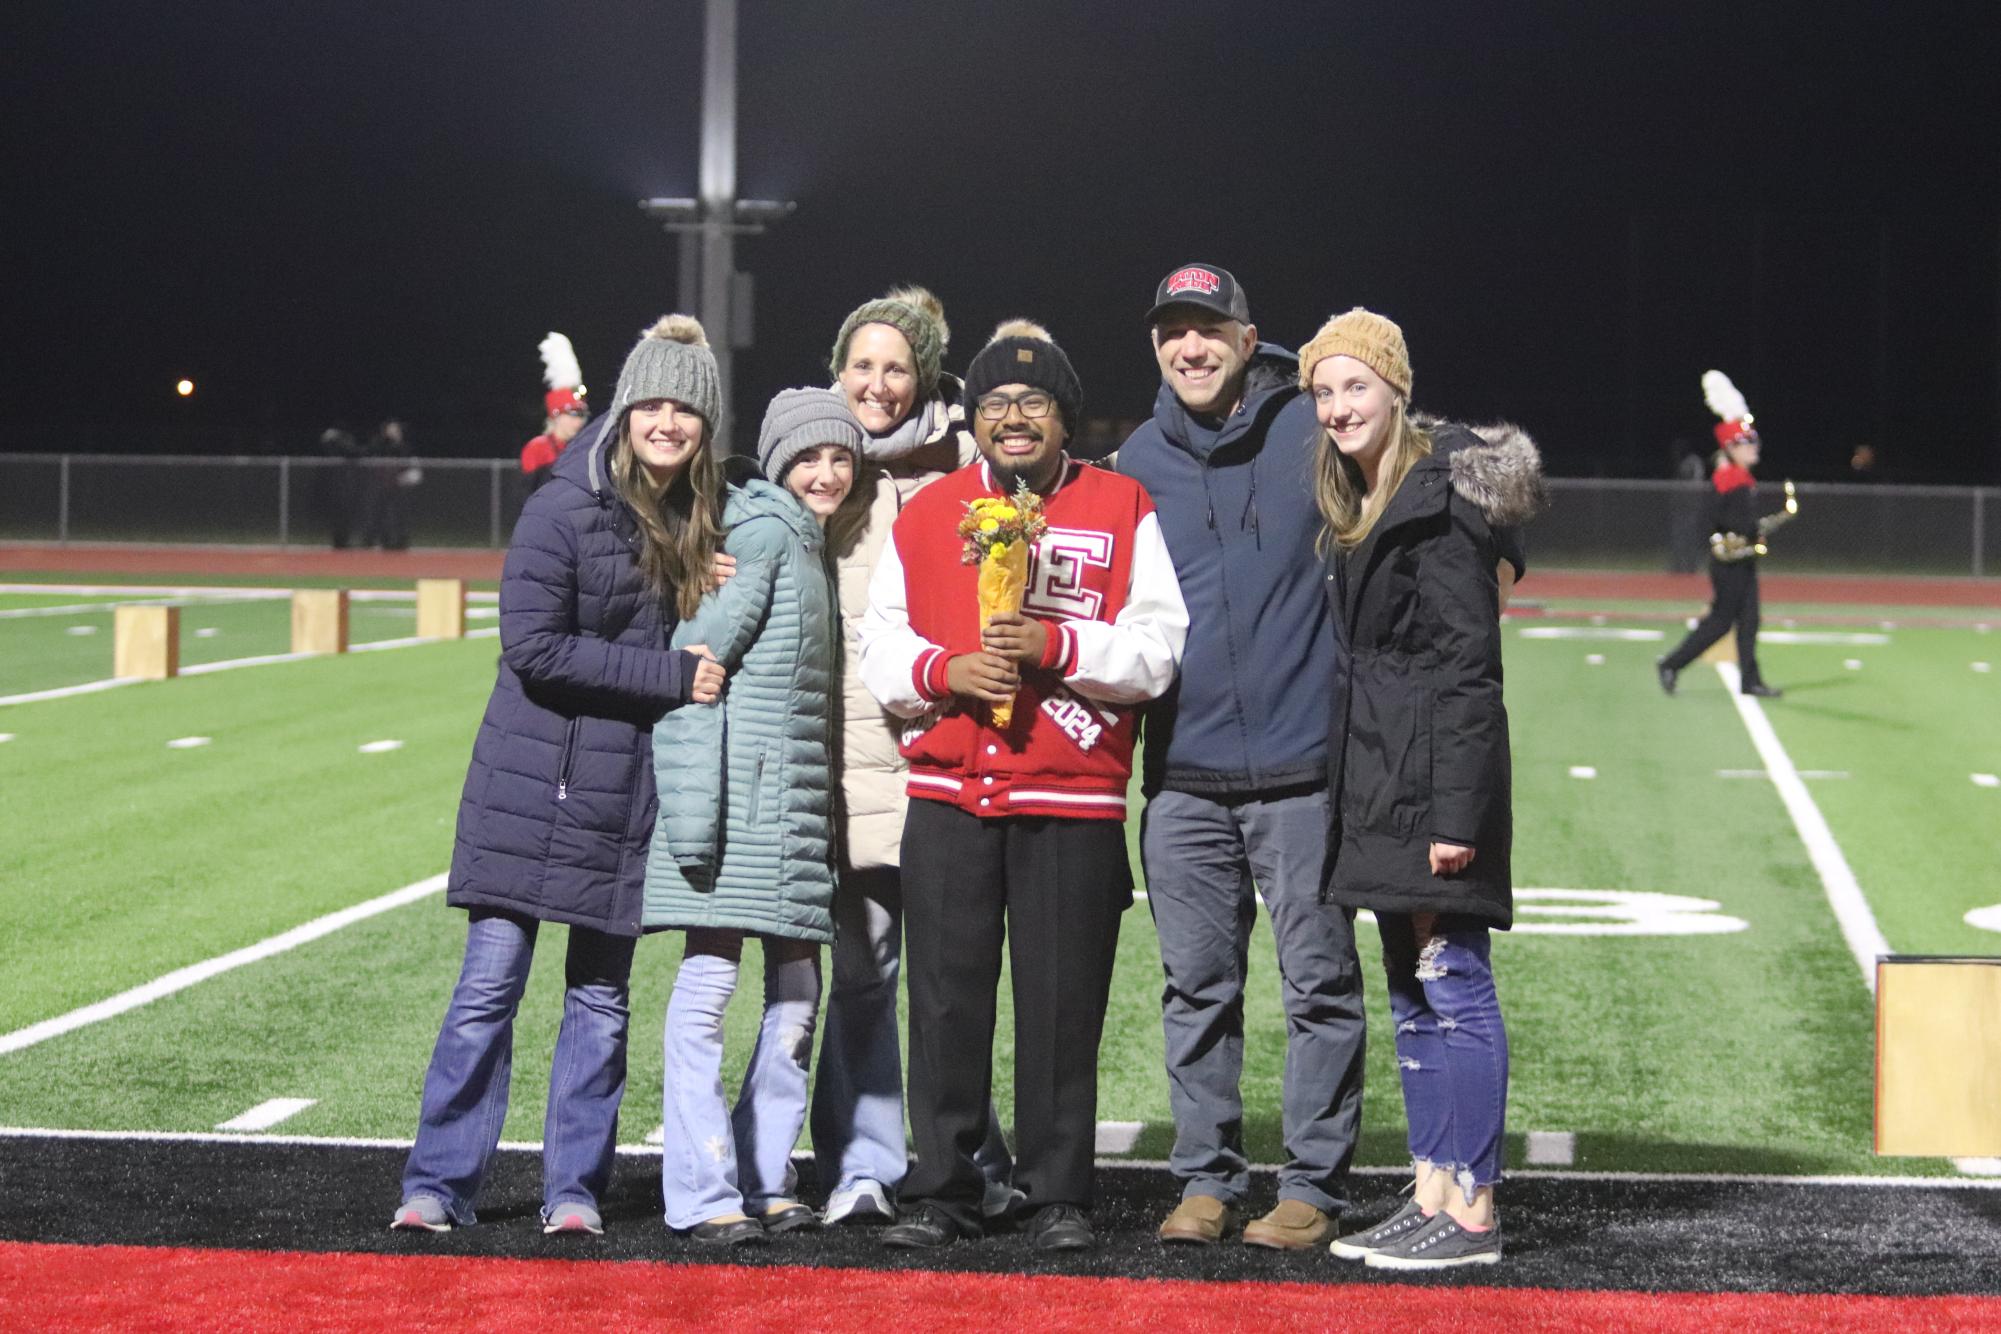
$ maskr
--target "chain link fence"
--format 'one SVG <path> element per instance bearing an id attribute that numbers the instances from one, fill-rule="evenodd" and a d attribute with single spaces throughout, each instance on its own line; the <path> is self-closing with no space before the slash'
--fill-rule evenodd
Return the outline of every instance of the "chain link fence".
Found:
<path id="1" fill-rule="evenodd" d="M 0 456 L 0 542 L 121 542 L 311 546 L 503 547 L 526 495 L 525 485 L 513 460 L 377 459 L 347 461 L 316 457 L 129 456 L 32 454 Z M 1994 525 L 2001 524 L 2001 488 L 1804 483 L 1798 486 L 1800 515 L 1772 538 L 1775 567 L 1804 572 L 2001 575 Z M 1706 558 L 1705 482 L 1551 479 L 1551 506 L 1527 530 L 1532 560 L 1552 566 L 1637 569 L 1701 569 Z M 1766 508 L 1777 508 L 1778 488 L 1767 483 Z"/>

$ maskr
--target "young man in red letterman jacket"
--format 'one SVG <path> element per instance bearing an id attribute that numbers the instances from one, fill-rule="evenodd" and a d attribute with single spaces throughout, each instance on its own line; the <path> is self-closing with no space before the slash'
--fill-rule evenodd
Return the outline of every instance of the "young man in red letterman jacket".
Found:
<path id="1" fill-rule="evenodd" d="M 1068 459 L 1062 448 L 1080 418 L 1081 386 L 1065 354 L 1038 325 L 1004 323 L 968 368 L 964 391 L 981 459 L 920 491 L 900 514 L 875 574 L 861 635 L 862 679 L 888 712 L 907 720 L 901 747 L 911 766 L 902 859 L 910 1022 L 910 1116 L 919 1160 L 902 1186 L 903 1214 L 883 1235 L 887 1246 L 933 1248 L 980 1234 L 983 1178 L 973 1159 L 986 1128 L 1002 940 L 1009 941 L 1015 1016 L 1015 1174 L 1036 1246 L 1054 1250 L 1089 1248 L 1099 1046 L 1121 915 L 1132 899 L 1124 831 L 1136 705 L 1161 695 L 1175 678 L 1188 620 L 1150 497 L 1131 479 Z M 1048 530 L 1032 554 L 1023 612 L 997 614 L 983 635 L 978 624 L 977 567 L 961 564 L 957 523 L 974 497 L 1012 494 L 1018 479 L 1042 496 Z M 1013 697 L 1011 726 L 996 730 L 989 707 Z"/>

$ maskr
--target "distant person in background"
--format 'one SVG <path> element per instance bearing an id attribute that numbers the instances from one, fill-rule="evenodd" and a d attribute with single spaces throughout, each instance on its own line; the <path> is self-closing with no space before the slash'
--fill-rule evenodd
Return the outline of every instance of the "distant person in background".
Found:
<path id="1" fill-rule="evenodd" d="M 544 363 L 544 382 L 549 386 L 544 396 L 546 413 L 543 432 L 524 444 L 519 458 L 526 492 L 531 492 L 545 482 L 556 460 L 581 430 L 590 415 L 576 355 L 568 337 L 551 331 L 538 347 Z"/>
<path id="2" fill-rule="evenodd" d="M 707 643 L 729 675 L 729 689 L 719 707 L 678 709 L 656 728 L 654 759 L 660 806 L 647 867 L 645 925 L 685 930 L 685 951 L 666 1010 L 663 1074 L 663 1196 L 667 1226 L 702 1242 L 729 1247 L 819 1225 L 815 1213 L 798 1200 L 791 1154 L 807 1116 L 807 1090 L 820 992 L 820 949 L 833 941 L 835 888 L 834 693 L 838 688 L 838 607 L 823 532 L 852 488 L 863 431 L 835 390 L 783 390 L 767 407 L 759 437 L 761 477 L 728 489 L 723 516 L 735 571 L 676 632 L 676 640 Z M 763 958 L 763 1017 L 732 1113 L 722 1080 L 724 1016 L 736 987 L 745 940 L 755 938 Z"/>
<path id="3" fill-rule="evenodd" d="M 364 491 L 366 519 L 361 544 L 387 550 L 408 549 L 409 490 L 421 482 L 421 470 L 408 460 L 404 423 L 394 418 L 382 421 L 368 442 L 366 452 L 370 460 L 365 476 Z"/>
<path id="4" fill-rule="evenodd" d="M 1767 525 L 1759 518 L 1754 471 L 1761 458 L 1761 440 L 1742 396 L 1720 371 L 1706 373 L 1703 381 L 1713 409 L 1723 418 L 1714 429 L 1718 450 L 1703 526 L 1710 532 L 1712 600 L 1704 616 L 1673 651 L 1657 661 L 1657 678 L 1665 694 L 1676 694 L 1678 674 L 1735 627 L 1741 694 L 1776 699 L 1784 692 L 1764 682 L 1758 663 L 1756 641 L 1761 619 L 1757 569 Z"/>
<path id="5" fill-rule="evenodd" d="M 1850 456 L 1848 468 L 1851 480 L 1862 482 L 1869 482 L 1879 480 L 1878 465 L 1878 452 L 1871 444 L 1864 442 L 1856 445 Z"/>
<path id="6" fill-rule="evenodd" d="M 1671 494 L 1669 504 L 1669 570 L 1678 573 L 1692 573 L 1702 568 L 1707 549 L 1707 494 L 1708 468 L 1702 452 L 1685 437 L 1678 436 L 1670 444 L 1670 475 L 1678 484 Z"/>
<path id="7" fill-rule="evenodd" d="M 1315 492 L 1326 524 L 1321 544 L 1346 650 L 1337 679 L 1328 754 L 1333 816 L 1324 893 L 1329 902 L 1376 913 L 1416 1182 L 1409 1200 L 1387 1220 L 1333 1241 L 1332 1254 L 1382 1268 L 1424 1270 L 1498 1262 L 1503 1248 L 1493 1194 L 1499 1181 L 1508 1083 L 1508 1045 L 1490 953 L 1490 931 L 1511 926 L 1511 759 L 1502 683 L 1501 612 L 1514 562 L 1501 532 L 1533 515 L 1541 496 L 1540 459 L 1531 441 L 1511 427 L 1475 433 L 1450 423 L 1421 424 L 1410 416 L 1412 369 L 1402 330 L 1383 316 L 1358 308 L 1330 320 L 1300 352 L 1300 371 L 1322 429 L 1315 465 Z"/>
<path id="8" fill-rule="evenodd" d="M 319 451 L 332 460 L 334 466 L 322 470 L 321 498 L 330 536 L 331 547 L 336 550 L 346 549 L 354 537 L 362 496 L 364 478 L 361 466 L 362 447 L 351 432 L 339 427 L 330 427 L 319 438 Z"/>
<path id="9" fill-rule="evenodd" d="M 898 1002 L 903 926 L 900 848 L 906 816 L 908 764 L 896 745 L 902 723 L 877 703 L 861 679 L 859 637 L 871 580 L 899 511 L 925 486 L 978 457 L 961 403 L 959 382 L 940 368 L 950 338 L 941 302 L 927 289 L 911 286 L 861 304 L 843 320 L 829 359 L 834 385 L 863 428 L 861 467 L 842 513 L 828 527 L 828 544 L 837 569 L 842 630 L 840 875 L 836 901 L 837 931 L 811 1122 L 816 1164 L 828 1196 L 824 1217 L 827 1224 L 891 1220 L 908 1160 Z M 991 1105 L 986 1137 L 975 1159 L 986 1179 L 983 1216 L 996 1218 L 1021 1197 L 1011 1188 L 1012 1158 Z"/>
<path id="10" fill-rule="evenodd" d="M 567 452 L 524 510 L 507 553 L 500 597 L 501 657 L 497 681 L 479 729 L 459 811 L 447 901 L 470 912 L 465 959 L 426 1075 L 417 1138 L 406 1163 L 393 1228 L 434 1231 L 475 1222 L 474 1203 L 501 1134 L 508 1103 L 514 1023 L 542 922 L 568 925 L 563 1018 L 556 1040 L 543 1133 L 543 1226 L 549 1233 L 601 1232 L 600 1201 L 610 1178 L 626 1070 L 630 965 L 641 922 L 646 849 L 655 814 L 652 729 L 666 711 L 719 698 L 724 672 L 702 644 L 670 649 L 669 635 L 699 607 L 720 539 L 720 476 L 707 440 L 721 403 L 717 367 L 697 321 L 668 315 L 644 335 L 626 359 L 604 430 L 588 448 Z"/>

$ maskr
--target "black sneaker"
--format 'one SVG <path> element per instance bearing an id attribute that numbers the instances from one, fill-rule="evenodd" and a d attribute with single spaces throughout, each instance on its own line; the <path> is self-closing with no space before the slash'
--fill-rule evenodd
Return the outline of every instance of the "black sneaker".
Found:
<path id="1" fill-rule="evenodd" d="M 1756 683 L 1742 687 L 1741 694 L 1758 698 L 1776 699 L 1783 697 L 1783 692 L 1780 688 L 1761 683 Z"/>
<path id="2" fill-rule="evenodd" d="M 1657 660 L 1656 664 L 1658 681 L 1664 693 L 1673 697 L 1676 693 L 1678 669 L 1668 666 L 1664 660 Z"/>
<path id="3" fill-rule="evenodd" d="M 1427 1214 L 1413 1201 L 1406 1201 L 1396 1213 L 1372 1227 L 1334 1240 L 1329 1246 L 1330 1253 L 1338 1258 L 1362 1260 L 1397 1243 L 1430 1222 L 1433 1216 Z"/>
<path id="4" fill-rule="evenodd" d="M 884 1229 L 880 1239 L 885 1247 L 900 1249 L 938 1249 L 948 1246 L 958 1239 L 960 1231 L 953 1219 L 941 1209 L 929 1204 L 920 1204 L 903 1213 L 895 1223 Z"/>
<path id="5" fill-rule="evenodd" d="M 1366 1255 L 1365 1264 L 1369 1267 L 1403 1270 L 1429 1270 L 1474 1265 L 1497 1264 L 1502 1257 L 1501 1229 L 1498 1220 L 1485 1231 L 1475 1232 L 1463 1228 L 1444 1211 L 1440 1211 L 1425 1225 L 1394 1244 Z"/>
<path id="6" fill-rule="evenodd" d="M 1037 1211 L 1030 1220 L 1029 1229 L 1034 1248 L 1044 1251 L 1073 1251 L 1093 1249 L 1097 1246 L 1097 1239 L 1084 1212 L 1072 1204 L 1052 1204 Z"/>

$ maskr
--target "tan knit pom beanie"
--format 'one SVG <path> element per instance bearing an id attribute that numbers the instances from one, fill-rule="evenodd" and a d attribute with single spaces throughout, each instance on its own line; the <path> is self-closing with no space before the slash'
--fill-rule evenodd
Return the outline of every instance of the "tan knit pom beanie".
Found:
<path id="1" fill-rule="evenodd" d="M 1299 384 L 1310 391 L 1313 371 L 1319 362 L 1329 356 L 1345 354 L 1365 363 L 1408 400 L 1411 393 L 1413 377 L 1404 334 L 1398 325 L 1387 318 L 1358 306 L 1329 320 L 1299 351 Z"/>

